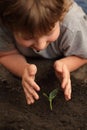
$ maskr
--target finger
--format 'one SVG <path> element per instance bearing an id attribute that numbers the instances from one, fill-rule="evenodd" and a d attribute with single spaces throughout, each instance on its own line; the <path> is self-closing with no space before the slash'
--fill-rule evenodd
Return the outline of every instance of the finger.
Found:
<path id="1" fill-rule="evenodd" d="M 64 90 L 65 99 L 68 100 L 72 99 L 71 98 L 71 90 L 72 92 L 71 87 L 71 80 L 69 80 Z"/>
<path id="2" fill-rule="evenodd" d="M 64 77 L 62 81 L 62 85 L 61 85 L 64 90 L 66 86 L 68 81 L 67 77 Z"/>
<path id="3" fill-rule="evenodd" d="M 34 90 L 32 86 L 30 86 L 26 81 L 24 85 L 28 93 L 29 92 L 37 101 L 39 98 L 39 97 L 35 90 Z"/>
<path id="4" fill-rule="evenodd" d="M 70 78 L 70 74 L 66 66 L 64 64 L 62 69 L 63 69 L 62 73 L 63 71 L 63 76 L 62 74 L 63 79 L 62 84 L 62 88 L 65 88 L 66 84 L 67 86 L 68 81 Z"/>
<path id="5" fill-rule="evenodd" d="M 25 96 L 26 96 L 27 104 L 31 104 L 34 103 L 34 100 L 32 96 L 29 92 L 27 92 L 26 88 L 24 88 Z"/>
<path id="6" fill-rule="evenodd" d="M 36 91 L 40 91 L 40 88 L 32 78 L 27 78 L 26 80 L 27 84 L 28 84 L 33 87 Z"/>

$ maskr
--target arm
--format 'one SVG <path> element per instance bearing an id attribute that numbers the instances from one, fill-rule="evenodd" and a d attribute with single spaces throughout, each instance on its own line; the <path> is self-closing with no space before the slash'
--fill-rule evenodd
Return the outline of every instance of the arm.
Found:
<path id="1" fill-rule="evenodd" d="M 71 87 L 70 72 L 71 72 L 77 69 L 82 66 L 82 65 L 87 64 L 87 59 L 83 59 L 76 56 L 68 56 L 70 57 L 66 57 L 62 59 L 55 61 L 54 66 L 55 71 L 56 75 L 61 81 L 61 87 L 62 87 L 64 91 L 65 99 L 67 100 L 71 99 L 71 91 L 72 91 Z"/>
<path id="2" fill-rule="evenodd" d="M 23 72 L 25 67 L 27 63 L 26 59 L 21 55 L 19 53 L 17 50 L 12 50 L 14 51 L 4 52 L 0 53 L 0 64 L 1 64 L 11 72 L 17 76 L 22 77 Z"/>
<path id="3" fill-rule="evenodd" d="M 40 89 L 40 87 L 36 84 L 35 79 L 35 75 L 37 71 L 37 69 L 35 65 L 33 64 L 28 64 L 26 60 L 17 50 L 12 50 L 14 51 L 7 52 L 3 52 L 1 53 L 0 51 L 0 64 L 1 64 L 11 72 L 17 76 L 21 77 L 22 79 L 22 84 L 25 94 L 27 101 L 28 104 L 34 103 L 35 99 L 37 99 L 35 100 L 39 99 L 39 97 L 36 91 L 39 91 Z"/>
<path id="4" fill-rule="evenodd" d="M 70 72 L 71 72 L 77 69 L 82 66 L 82 65 L 87 64 L 87 59 L 85 59 L 75 56 L 71 56 L 58 60 L 61 62 L 66 65 L 69 71 Z"/>

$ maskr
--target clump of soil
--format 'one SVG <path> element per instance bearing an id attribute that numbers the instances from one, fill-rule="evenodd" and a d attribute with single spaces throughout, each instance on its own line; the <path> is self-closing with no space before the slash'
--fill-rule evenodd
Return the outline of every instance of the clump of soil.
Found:
<path id="1" fill-rule="evenodd" d="M 1 71 L 0 80 L 0 130 L 86 130 L 87 128 L 87 100 L 86 102 L 87 96 L 87 80 L 76 79 L 74 76 L 71 76 L 72 82 L 72 98 L 69 102 L 65 101 L 62 89 L 61 89 L 59 80 L 56 77 L 53 70 L 52 66 L 52 62 L 48 61 L 39 60 L 39 63 L 34 60 L 34 61 L 31 62 L 34 63 L 38 66 L 38 72 L 36 78 L 36 82 L 41 86 L 41 90 L 39 93 L 40 97 L 41 98 L 32 105 L 27 105 L 24 93 L 21 84 L 21 80 L 11 74 L 2 67 L 1 68 L 0 73 Z M 53 102 L 53 110 L 51 111 L 49 106 L 49 102 L 47 100 L 43 95 L 43 92 L 49 93 L 51 91 L 55 88 L 57 88 L 57 86 L 59 90 L 57 95 Z"/>

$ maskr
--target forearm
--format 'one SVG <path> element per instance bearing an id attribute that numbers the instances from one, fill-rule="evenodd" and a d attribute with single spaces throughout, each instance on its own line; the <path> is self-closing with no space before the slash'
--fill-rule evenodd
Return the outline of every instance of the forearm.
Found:
<path id="1" fill-rule="evenodd" d="M 82 66 L 82 65 L 87 64 L 87 59 L 83 59 L 75 56 L 68 56 L 70 57 L 66 57 L 59 60 L 57 61 L 60 61 L 67 66 L 68 70 L 71 72 L 77 69 Z"/>
<path id="2" fill-rule="evenodd" d="M 21 77 L 23 73 L 25 67 L 27 63 L 26 59 L 21 55 L 18 53 L 12 53 L 14 54 L 9 54 L 5 56 L 0 57 L 0 63 L 11 72 L 17 76 Z"/>

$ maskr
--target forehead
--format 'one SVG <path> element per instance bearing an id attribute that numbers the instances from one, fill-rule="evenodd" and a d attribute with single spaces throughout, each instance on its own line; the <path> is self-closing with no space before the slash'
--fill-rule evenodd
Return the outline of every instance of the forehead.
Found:
<path id="1" fill-rule="evenodd" d="M 46 35 L 50 35 L 58 29 L 59 29 L 58 25 L 59 27 L 59 22 L 60 21 L 56 22 L 54 27 L 52 29 L 48 31 L 43 33 L 41 32 L 37 33 L 39 32 L 34 32 L 33 34 L 29 32 L 24 31 L 20 31 L 16 33 L 15 31 L 15 33 L 16 35 L 25 39 L 33 38 L 37 39 L 45 35 L 46 37 Z"/>
<path id="2" fill-rule="evenodd" d="M 37 30 L 34 32 L 33 33 L 29 31 L 28 32 L 24 31 L 26 32 L 22 31 L 18 32 L 19 35 L 22 36 L 26 36 L 27 37 L 28 36 L 37 38 L 47 34 L 53 30 L 55 28 L 56 24 L 54 26 L 47 30 L 42 30 L 44 31 L 37 29 L 39 30 Z"/>

